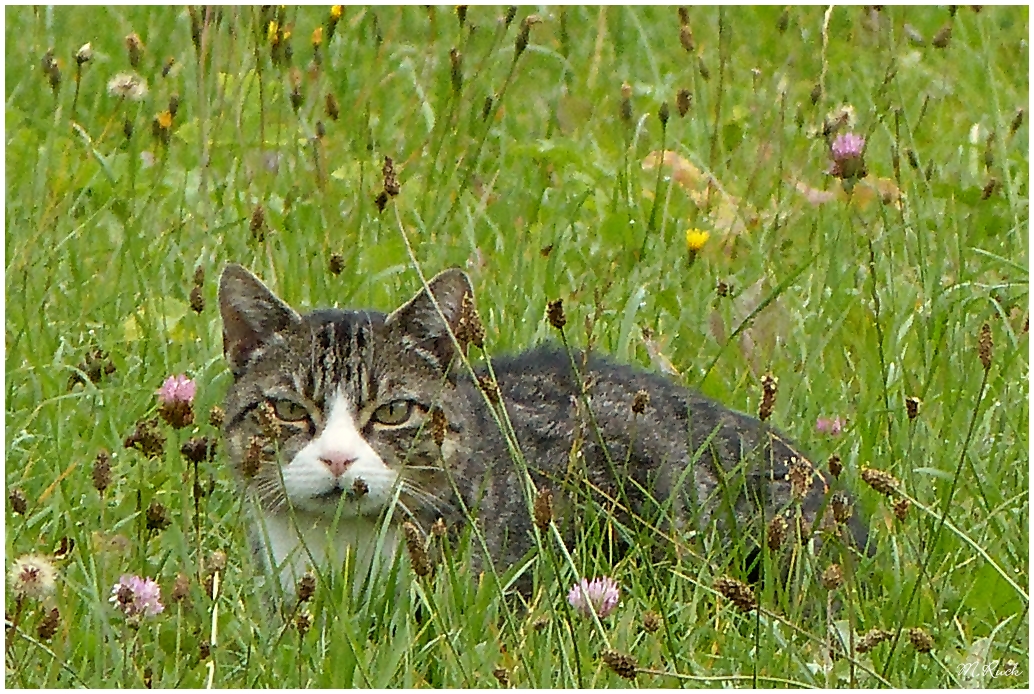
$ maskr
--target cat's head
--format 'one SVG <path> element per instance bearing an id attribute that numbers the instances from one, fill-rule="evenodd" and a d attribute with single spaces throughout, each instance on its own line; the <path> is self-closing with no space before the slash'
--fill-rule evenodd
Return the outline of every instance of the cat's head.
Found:
<path id="1" fill-rule="evenodd" d="M 370 310 L 322 309 L 300 316 L 246 268 L 230 264 L 220 279 L 219 300 L 223 323 L 224 353 L 235 379 L 226 397 L 225 435 L 236 470 L 255 491 L 264 510 L 285 513 L 290 503 L 296 510 L 344 518 L 377 515 L 398 499 L 401 515 L 445 516 L 449 485 L 441 466 L 461 432 L 450 417 L 461 404 L 449 370 L 457 349 L 453 338 L 468 305 L 472 307 L 470 280 L 458 269 L 447 270 L 431 279 L 426 289 L 388 315 Z"/>

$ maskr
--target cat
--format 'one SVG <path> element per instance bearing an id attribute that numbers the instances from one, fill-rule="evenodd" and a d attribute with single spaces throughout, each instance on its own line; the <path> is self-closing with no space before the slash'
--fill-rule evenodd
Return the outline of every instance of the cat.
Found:
<path id="1" fill-rule="evenodd" d="M 245 268 L 230 263 L 222 274 L 219 289 L 225 356 L 234 378 L 225 400 L 225 440 L 238 480 L 255 502 L 251 533 L 258 555 L 286 592 L 311 567 L 339 566 L 349 546 L 363 569 L 391 564 L 401 542 L 399 526 L 408 521 L 425 535 L 440 518 L 452 530 L 477 517 L 489 557 L 500 570 L 515 566 L 533 550 L 536 516 L 511 444 L 519 448 L 536 489 L 552 493 L 552 512 L 568 541 L 586 514 L 577 510 L 591 498 L 619 525 L 648 521 L 663 533 L 708 534 L 760 548 L 773 517 L 789 519 L 799 544 L 835 524 L 828 510 L 832 493 L 827 482 L 794 443 L 769 426 L 658 375 L 605 358 L 543 345 L 513 356 L 491 359 L 494 381 L 481 366 L 471 375 L 458 351 L 481 337 L 469 279 L 458 269 L 443 270 L 408 302 L 388 314 L 372 310 L 319 309 L 301 316 Z M 865 549 L 868 531 L 856 512 L 847 521 L 849 543 Z M 512 437 L 503 434 L 502 407 L 512 427 Z"/>

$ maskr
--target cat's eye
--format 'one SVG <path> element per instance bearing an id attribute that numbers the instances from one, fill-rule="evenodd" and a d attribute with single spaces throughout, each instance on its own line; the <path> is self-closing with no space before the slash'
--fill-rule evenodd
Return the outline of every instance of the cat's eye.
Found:
<path id="1" fill-rule="evenodd" d="M 301 421 L 308 418 L 309 414 L 307 408 L 294 401 L 283 399 L 271 400 L 271 403 L 275 413 L 278 418 L 284 421 L 291 422 Z"/>
<path id="2" fill-rule="evenodd" d="M 377 408 L 371 415 L 371 420 L 377 423 L 385 425 L 394 426 L 403 424 L 409 420 L 412 414 L 414 402 L 410 400 L 394 400 Z"/>

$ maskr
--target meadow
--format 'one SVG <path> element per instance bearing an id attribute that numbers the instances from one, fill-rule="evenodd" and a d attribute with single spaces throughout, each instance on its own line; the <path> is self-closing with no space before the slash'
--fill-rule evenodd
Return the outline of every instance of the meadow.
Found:
<path id="1" fill-rule="evenodd" d="M 1029 687 L 1028 122 L 1029 17 L 1027 7 L 604 8 L 394 7 L 141 8 L 6 7 L 5 274 L 6 685 L 16 687 L 426 687 L 816 687 Z M 216 281 L 226 262 L 245 264 L 295 307 L 397 307 L 438 270 L 457 265 L 471 276 L 491 356 L 560 337 L 545 317 L 548 302 L 563 299 L 568 342 L 662 371 L 742 412 L 758 413 L 766 374 L 779 378 L 771 422 L 799 441 L 822 464 L 836 456 L 858 513 L 870 518 L 875 556 L 830 568 L 804 556 L 794 581 L 756 586 L 756 608 L 744 610 L 722 593 L 720 578 L 741 578 L 721 555 L 681 544 L 659 559 L 645 531 L 625 557 L 610 552 L 606 522 L 573 558 L 547 536 L 528 605 L 503 597 L 494 576 L 472 576 L 461 544 L 431 577 L 414 577 L 405 561 L 356 595 L 349 568 L 321 577 L 311 600 L 272 611 L 244 534 L 244 506 L 210 416 L 232 379 L 223 358 Z M 156 390 L 178 373 L 198 384 L 190 427 L 137 428 L 157 412 Z M 621 587 L 621 601 L 609 617 L 585 618 L 567 604 L 567 591 L 582 576 L 612 576 Z M 156 579 L 164 611 L 130 618 L 110 598 L 125 574 Z M 848 133 L 865 138 L 853 170 L 833 169 L 833 143 Z M 884 494 L 862 480 L 863 468 L 893 476 Z M 46 566 L 27 583 L 16 560 L 28 555 Z"/>

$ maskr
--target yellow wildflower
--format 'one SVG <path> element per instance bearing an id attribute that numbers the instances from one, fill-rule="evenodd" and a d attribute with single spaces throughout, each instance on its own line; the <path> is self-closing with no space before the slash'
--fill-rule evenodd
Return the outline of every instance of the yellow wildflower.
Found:
<path id="1" fill-rule="evenodd" d="M 333 5 L 330 12 L 332 18 L 335 20 L 339 20 L 343 14 L 343 5 Z"/>
<path id="2" fill-rule="evenodd" d="M 700 251 L 710 237 L 710 233 L 706 231 L 694 228 L 686 230 L 686 243 L 689 251 L 694 254 Z"/>
<path id="3" fill-rule="evenodd" d="M 278 23 L 274 20 L 270 20 L 267 31 L 267 38 L 270 43 L 274 43 L 278 33 L 279 29 Z"/>
<path id="4" fill-rule="evenodd" d="M 314 30 L 312 36 L 311 42 L 314 47 L 317 47 L 321 45 L 323 36 L 323 26 L 317 26 Z"/>

